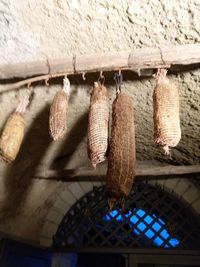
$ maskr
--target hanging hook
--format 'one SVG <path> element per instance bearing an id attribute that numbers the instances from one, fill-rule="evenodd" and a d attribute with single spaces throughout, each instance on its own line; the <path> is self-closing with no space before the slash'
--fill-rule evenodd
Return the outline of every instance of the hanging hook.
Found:
<path id="1" fill-rule="evenodd" d="M 103 85 L 105 81 L 105 76 L 103 75 L 103 71 L 100 71 L 99 78 L 98 77 L 98 82 L 102 84 Z"/>
<path id="2" fill-rule="evenodd" d="M 45 79 L 45 84 L 48 88 L 49 84 L 49 78 Z"/>
<path id="3" fill-rule="evenodd" d="M 115 73 L 114 78 L 114 79 L 116 83 L 116 92 L 118 95 L 121 91 L 121 87 L 123 79 L 123 77 L 120 69 L 118 72 L 119 73 Z"/>
<path id="4" fill-rule="evenodd" d="M 104 78 L 103 71 L 100 71 L 100 78 L 103 79 Z"/>
<path id="5" fill-rule="evenodd" d="M 32 86 L 32 83 L 30 81 L 27 85 L 27 89 L 31 90 L 32 88 L 31 84 Z"/>
<path id="6" fill-rule="evenodd" d="M 82 74 L 82 78 L 85 82 L 86 78 L 85 75 L 87 73 L 83 72 Z"/>

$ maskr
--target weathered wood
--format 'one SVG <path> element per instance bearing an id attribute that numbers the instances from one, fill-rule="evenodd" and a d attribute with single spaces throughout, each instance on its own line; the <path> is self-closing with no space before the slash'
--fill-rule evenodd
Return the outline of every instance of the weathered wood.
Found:
<path id="1" fill-rule="evenodd" d="M 59 170 L 60 171 L 55 170 L 51 170 L 39 171 L 35 174 L 34 173 L 34 178 L 41 179 L 57 180 L 66 181 L 105 181 L 106 177 L 106 168 L 107 168 L 106 164 L 103 164 L 95 170 L 91 168 L 90 169 L 86 168 L 73 169 Z M 179 166 L 167 165 L 169 166 L 155 167 L 142 167 L 138 166 L 136 169 L 136 176 L 137 180 L 152 180 L 168 178 L 178 178 L 176 177 L 185 178 L 195 178 L 200 177 L 200 165 L 184 166 Z"/>
<path id="2" fill-rule="evenodd" d="M 139 69 L 158 68 L 173 65 L 184 65 L 200 63 L 200 44 L 188 44 L 186 45 L 170 46 L 151 48 L 144 48 L 134 49 L 133 51 L 117 52 L 101 54 L 85 55 L 80 55 L 64 57 L 61 59 L 51 59 L 35 62 L 30 62 L 14 64 L 0 65 L 0 79 L 23 78 L 42 75 L 54 74 L 63 74 L 61 73 L 73 74 L 87 72 L 106 71 L 122 69 Z"/>

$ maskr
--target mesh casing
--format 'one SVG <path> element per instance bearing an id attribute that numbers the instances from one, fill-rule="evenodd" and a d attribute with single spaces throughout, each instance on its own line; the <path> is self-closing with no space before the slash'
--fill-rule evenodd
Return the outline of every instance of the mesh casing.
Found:
<path id="1" fill-rule="evenodd" d="M 156 144 L 163 147 L 166 153 L 169 153 L 169 148 L 177 146 L 181 138 L 181 133 L 179 113 L 179 95 L 177 87 L 172 83 L 165 77 L 166 72 L 161 72 L 157 78 L 157 84 L 154 90 L 153 97 L 153 107 L 154 129 L 154 139 Z"/>
<path id="2" fill-rule="evenodd" d="M 110 143 L 110 148 L 108 160 L 107 180 L 106 184 L 107 190 L 108 190 L 112 200 L 121 199 L 128 196 L 132 188 L 135 172 L 136 155 L 135 146 L 135 135 L 134 114 L 134 110 L 132 101 L 131 97 L 123 93 L 119 93 L 113 103 L 112 112 L 112 123 Z"/>
<path id="3" fill-rule="evenodd" d="M 21 146 L 21 144 L 23 140 L 25 128 L 25 122 L 23 114 L 17 112 L 13 112 L 9 117 L 4 127 L 0 140 L 0 153 L 1 157 L 4 161 L 9 163 L 10 162 L 14 161 L 18 153 Z"/>
<path id="4" fill-rule="evenodd" d="M 106 159 L 106 155 L 108 147 L 108 142 L 109 120 L 109 102 L 108 93 L 106 87 L 102 85 L 99 83 L 95 83 L 91 94 L 90 105 L 89 115 L 88 128 L 88 155 L 90 159 L 93 166 L 96 167 L 97 164 L 102 162 Z"/>
<path id="5" fill-rule="evenodd" d="M 62 138 L 66 132 L 67 128 L 67 121 L 68 103 L 69 97 L 67 93 L 63 90 L 60 91 L 55 94 L 50 110 L 49 122 L 49 126 L 50 134 L 54 141 Z"/>

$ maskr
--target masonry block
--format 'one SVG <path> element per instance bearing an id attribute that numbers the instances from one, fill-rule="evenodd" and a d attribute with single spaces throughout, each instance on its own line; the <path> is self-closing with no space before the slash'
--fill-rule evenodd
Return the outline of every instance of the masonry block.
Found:
<path id="1" fill-rule="evenodd" d="M 61 221 L 63 217 L 63 214 L 59 212 L 58 211 L 57 209 L 53 208 L 52 208 L 48 214 L 46 218 L 46 220 L 56 224 L 60 224 Z"/>
<path id="2" fill-rule="evenodd" d="M 55 204 L 54 202 L 54 207 L 58 209 L 63 214 L 65 214 L 71 206 L 70 204 L 61 199 L 61 197 L 58 197 L 56 200 Z"/>
<path id="3" fill-rule="evenodd" d="M 40 235 L 43 237 L 52 239 L 53 236 L 56 232 L 58 227 L 58 225 L 49 221 L 46 221 L 43 227 L 42 231 Z"/>
<path id="4" fill-rule="evenodd" d="M 84 191 L 80 186 L 78 182 L 75 182 L 71 183 L 68 187 L 69 189 L 76 199 L 77 200 L 81 198 L 85 193 Z"/>
<path id="5" fill-rule="evenodd" d="M 96 181 L 92 182 L 92 183 L 94 187 L 98 187 L 102 186 L 102 183 L 99 181 L 94 182 Z"/>
<path id="6" fill-rule="evenodd" d="M 180 180 L 181 179 L 176 179 L 172 178 L 174 179 L 167 179 L 165 183 L 164 182 L 164 186 L 170 190 L 171 191 L 175 191 L 176 190 L 176 186 L 177 186 Z"/>
<path id="7" fill-rule="evenodd" d="M 149 181 L 149 185 L 150 184 L 154 186 L 158 185 L 158 181 L 156 180 L 153 180 Z"/>
<path id="8" fill-rule="evenodd" d="M 40 237 L 40 245 L 43 247 L 51 247 L 52 245 L 52 238 Z"/>
<path id="9" fill-rule="evenodd" d="M 85 194 L 89 192 L 93 189 L 93 185 L 92 182 L 79 182 L 79 183 L 81 187 L 84 191 Z"/>
<path id="10" fill-rule="evenodd" d="M 193 202 L 192 206 L 195 211 L 199 214 L 200 214 L 200 197 L 199 199 Z"/>
<path id="11" fill-rule="evenodd" d="M 189 189 L 189 190 L 184 193 L 183 198 L 190 204 L 194 202 L 195 200 L 199 199 L 200 196 L 199 191 L 193 184 Z"/>
<path id="12" fill-rule="evenodd" d="M 76 201 L 77 200 L 73 194 L 72 193 L 72 192 L 67 189 L 68 190 L 63 191 L 60 195 L 60 198 L 64 201 L 71 205 L 73 205 Z"/>
<path id="13" fill-rule="evenodd" d="M 186 192 L 189 186 L 190 187 L 191 187 L 191 183 L 186 179 L 182 179 L 184 178 L 180 179 L 181 180 L 177 183 L 175 192 L 179 195 L 182 196 L 183 196 L 184 192 Z"/>

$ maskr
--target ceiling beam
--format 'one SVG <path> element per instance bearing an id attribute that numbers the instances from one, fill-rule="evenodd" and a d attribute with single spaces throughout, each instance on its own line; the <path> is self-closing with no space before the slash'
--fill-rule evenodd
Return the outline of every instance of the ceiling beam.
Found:
<path id="1" fill-rule="evenodd" d="M 71 75 L 92 72 L 122 70 L 131 70 L 135 72 L 140 76 L 140 70 L 150 69 L 167 68 L 174 65 L 188 65 L 200 63 L 200 44 L 187 44 L 183 45 L 156 47 L 138 48 L 131 51 L 127 51 L 103 53 L 99 53 L 91 55 L 78 55 L 64 56 L 59 59 L 47 59 L 42 61 L 18 63 L 16 64 L 10 64 L 0 65 L 0 80 L 18 78 L 29 78 L 29 79 L 12 84 L 7 87 L 7 90 L 15 89 L 34 82 L 66 75 L 66 74 Z M 39 77 L 32 77 L 37 76 Z"/>
<path id="2" fill-rule="evenodd" d="M 68 169 L 60 170 L 41 170 L 34 174 L 34 178 L 39 179 L 44 179 L 62 181 L 66 182 L 73 181 L 105 181 L 106 177 L 106 172 L 107 168 L 106 164 L 101 164 L 101 166 L 98 166 L 96 170 L 91 168 Z M 137 180 L 155 180 L 159 179 L 170 178 L 170 179 L 179 177 L 180 178 L 200 178 L 200 165 L 180 166 L 166 165 L 168 166 L 150 166 L 146 167 L 142 166 L 138 166 L 136 169 L 136 176 Z"/>

